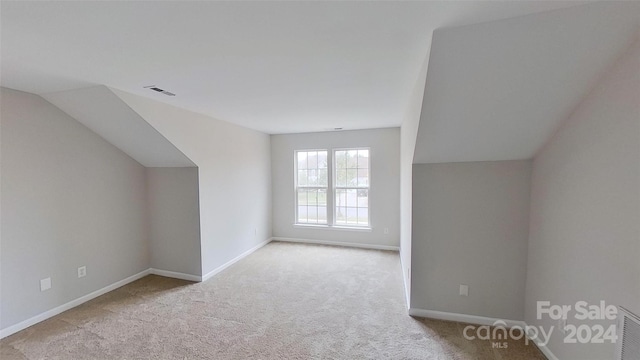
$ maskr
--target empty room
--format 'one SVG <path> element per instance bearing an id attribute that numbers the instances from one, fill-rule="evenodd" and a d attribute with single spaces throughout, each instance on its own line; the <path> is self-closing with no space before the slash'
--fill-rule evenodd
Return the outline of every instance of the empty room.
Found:
<path id="1" fill-rule="evenodd" d="M 227 359 L 640 360 L 640 1 L 0 1 L 0 360 L 63 359 Z"/>

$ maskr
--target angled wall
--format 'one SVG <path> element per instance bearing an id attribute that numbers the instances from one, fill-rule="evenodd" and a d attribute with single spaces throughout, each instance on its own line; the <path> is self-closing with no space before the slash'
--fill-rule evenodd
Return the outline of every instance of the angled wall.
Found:
<path id="1" fill-rule="evenodd" d="M 149 263 L 145 168 L 123 152 L 39 96 L 1 88 L 1 165 L 2 177 L 0 205 L 2 209 L 1 229 L 2 245 L 0 258 L 1 294 L 0 326 L 3 330 L 32 317 L 148 269 Z M 51 277 L 52 289 L 40 292 L 40 279 Z M 87 277 L 78 278 L 76 269 L 86 265 Z"/>
<path id="2" fill-rule="evenodd" d="M 151 267 L 156 270 L 173 272 L 185 275 L 187 279 L 198 279 L 201 275 L 201 252 L 200 248 L 198 168 L 190 159 L 106 86 L 94 86 L 83 88 L 46 94 L 42 96 L 56 106 L 146 167 L 148 208 L 146 215 L 148 219 L 150 235 L 149 244 L 151 255 Z"/>
<path id="3" fill-rule="evenodd" d="M 599 2 L 566 9 L 460 27 L 444 27 L 434 31 L 426 89 L 413 160 L 411 258 L 411 308 L 445 312 L 450 319 L 454 313 L 520 320 L 557 329 L 551 347 L 559 350 L 559 358 L 610 359 L 610 347 L 602 346 L 592 353 L 588 345 L 578 350 L 564 344 L 556 323 L 536 320 L 535 304 L 539 299 L 574 305 L 578 296 L 593 302 L 601 299 L 631 307 L 636 313 L 640 298 L 638 209 L 640 205 L 638 129 L 640 118 L 637 85 L 640 65 L 635 54 L 615 71 L 614 80 L 597 81 L 631 43 L 638 29 L 638 2 Z M 468 297 L 458 296 L 458 285 L 472 282 Z M 530 159 L 536 156 L 533 168 L 521 165 Z M 566 121 L 550 143 L 542 147 Z"/>
<path id="4" fill-rule="evenodd" d="M 577 301 L 585 301 L 596 306 L 603 300 L 607 304 L 623 306 L 640 315 L 640 42 L 636 42 L 581 103 L 552 139 L 536 156 L 533 165 L 532 196 L 526 295 L 526 321 L 531 325 L 549 327 L 559 324 L 545 316 L 539 321 L 536 315 L 536 301 L 549 301 L 553 304 L 574 306 Z M 555 330 L 548 348 L 560 359 L 613 359 L 614 344 L 567 344 L 563 342 L 564 334 Z M 573 311 L 569 316 L 568 324 L 577 326 L 583 323 L 575 319 Z M 601 325 L 610 326 L 613 321 L 604 321 Z M 583 322 L 590 327 L 598 322 Z"/>
<path id="5" fill-rule="evenodd" d="M 113 89 L 114 93 L 198 166 L 202 275 L 206 278 L 220 268 L 245 252 L 261 244 L 271 237 L 271 191 L 270 136 L 265 134 L 149 99 Z"/>
<path id="6" fill-rule="evenodd" d="M 192 167 L 196 165 L 119 98 L 108 88 L 102 85 L 46 94 L 41 95 L 47 100 L 87 127 L 146 167 Z"/>
<path id="7" fill-rule="evenodd" d="M 104 86 L 47 95 L 65 108 L 64 112 L 39 96 L 2 88 L 2 148 L 2 224 L 1 281 L 2 301 L 0 317 L 1 335 L 5 336 L 49 317 L 109 289 L 146 274 L 151 267 L 155 273 L 198 281 L 202 274 L 200 231 L 198 171 L 191 161 Z M 52 289 L 40 292 L 39 280 L 51 277 Z M 178 167 L 144 168 L 133 156 L 148 164 L 172 165 Z M 77 267 L 86 266 L 87 277 L 77 278 Z M 109 142 L 120 144 L 127 153 Z M 81 117 L 82 123 L 68 114 Z M 99 134 L 84 125 L 92 125 Z M 137 139 L 130 138 L 131 133 L 138 135 Z"/>

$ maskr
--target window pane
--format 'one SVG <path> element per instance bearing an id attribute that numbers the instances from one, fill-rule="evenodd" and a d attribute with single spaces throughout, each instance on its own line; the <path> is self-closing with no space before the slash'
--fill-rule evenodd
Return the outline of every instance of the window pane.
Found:
<path id="1" fill-rule="evenodd" d="M 325 151 L 319 151 L 318 154 L 318 168 L 322 169 L 326 169 L 328 165 L 327 158 L 327 152 Z"/>
<path id="2" fill-rule="evenodd" d="M 368 187 L 369 185 L 369 178 L 368 169 L 358 169 L 357 172 L 357 181 L 358 187 Z"/>
<path id="3" fill-rule="evenodd" d="M 368 190 L 363 189 L 359 189 L 358 191 L 357 189 L 357 206 L 360 207 L 368 207 Z"/>
<path id="4" fill-rule="evenodd" d="M 345 224 L 346 222 L 346 208 L 343 206 L 339 206 L 341 207 L 336 207 L 336 224 Z"/>
<path id="5" fill-rule="evenodd" d="M 308 159 L 307 168 L 310 169 L 316 169 L 318 164 L 317 152 L 308 152 Z"/>
<path id="6" fill-rule="evenodd" d="M 322 169 L 318 170 L 318 186 L 324 186 L 324 187 L 328 186 L 328 170 L 326 169 Z"/>
<path id="7" fill-rule="evenodd" d="M 296 187 L 298 188 L 296 196 L 296 222 L 301 223 L 315 224 L 318 223 L 327 224 L 327 189 L 313 189 L 313 187 L 328 187 L 329 183 L 328 174 L 328 150 L 323 150 L 319 151 L 297 151 L 295 158 L 297 170 L 296 177 Z"/>
<path id="8" fill-rule="evenodd" d="M 369 150 L 358 150 L 358 168 L 369 168 Z"/>
<path id="9" fill-rule="evenodd" d="M 298 217 L 297 221 L 300 223 L 306 223 L 307 221 L 307 206 L 298 206 Z"/>
<path id="10" fill-rule="evenodd" d="M 326 206 L 327 204 L 327 194 L 326 190 L 324 190 L 320 189 L 319 191 L 318 189 L 317 202 L 318 200 L 318 205 L 327 207 Z"/>
<path id="11" fill-rule="evenodd" d="M 351 224 L 352 225 L 357 224 L 357 208 L 353 207 L 347 207 L 346 210 L 346 220 L 347 224 Z"/>
<path id="12" fill-rule="evenodd" d="M 335 165 L 334 165 L 336 169 L 345 169 L 346 167 L 346 158 L 345 160 L 346 152 L 344 151 L 336 151 L 335 154 Z"/>
<path id="13" fill-rule="evenodd" d="M 316 223 L 323 224 L 327 224 L 327 189 L 304 189 L 304 188 L 297 191 L 298 210 L 297 223 L 316 224 Z"/>
<path id="14" fill-rule="evenodd" d="M 340 189 L 336 189 L 335 200 L 335 206 L 337 207 L 346 206 L 346 190 Z"/>
<path id="15" fill-rule="evenodd" d="M 307 184 L 310 186 L 317 186 L 318 184 L 318 176 L 317 171 L 319 170 L 314 169 L 311 169 L 307 170 Z"/>
<path id="16" fill-rule="evenodd" d="M 322 207 L 318 207 L 318 223 L 325 224 L 327 224 L 327 210 L 326 206 Z"/>
<path id="17" fill-rule="evenodd" d="M 307 177 L 307 170 L 298 170 L 298 176 L 297 180 L 298 182 L 298 186 L 307 186 L 308 184 Z"/>
<path id="18" fill-rule="evenodd" d="M 298 205 L 307 205 L 307 190 L 303 189 L 298 189 Z"/>
<path id="19" fill-rule="evenodd" d="M 369 205 L 368 200 L 370 180 L 369 169 L 370 165 L 369 150 L 365 149 L 354 149 L 352 150 L 338 150 L 333 152 L 334 159 L 333 184 L 329 180 L 328 158 L 329 154 L 328 150 L 312 151 L 302 151 L 296 152 L 297 180 L 297 222 L 312 224 L 327 224 L 332 221 L 328 218 L 327 203 L 328 189 L 316 189 L 312 187 L 327 187 L 331 184 L 334 188 L 335 223 L 341 225 L 368 226 Z"/>
<path id="20" fill-rule="evenodd" d="M 358 208 L 358 217 L 357 221 L 358 225 L 368 225 L 368 208 Z"/>
<path id="21" fill-rule="evenodd" d="M 297 166 L 298 170 L 302 170 L 307 169 L 307 152 L 297 152 Z"/>
<path id="22" fill-rule="evenodd" d="M 353 189 L 349 189 L 347 190 L 346 191 L 346 206 L 353 207 L 357 206 L 357 190 Z"/>
<path id="23" fill-rule="evenodd" d="M 340 189 L 336 189 L 335 200 L 335 216 L 337 224 L 345 224 L 346 220 L 346 190 Z"/>
<path id="24" fill-rule="evenodd" d="M 346 158 L 347 164 L 347 168 L 351 168 L 353 169 L 357 168 L 357 159 L 358 151 L 356 150 L 350 150 L 348 151 L 347 152 Z"/>
<path id="25" fill-rule="evenodd" d="M 348 169 L 346 172 L 346 186 L 353 186 L 353 187 L 357 186 L 357 169 Z"/>
<path id="26" fill-rule="evenodd" d="M 336 225 L 359 226 L 369 226 L 368 216 L 369 214 L 368 203 L 370 180 L 369 170 L 370 162 L 368 149 L 354 149 L 352 150 L 339 150 L 334 152 L 335 161 L 334 166 L 334 182 L 335 195 L 334 205 L 335 221 Z"/>
<path id="27" fill-rule="evenodd" d="M 369 183 L 368 174 L 365 174 L 365 176 L 358 176 L 357 179 L 357 186 L 360 187 L 368 187 L 369 185 Z"/>
<path id="28" fill-rule="evenodd" d="M 318 209 L 316 206 L 309 206 L 307 207 L 308 217 L 308 223 L 317 223 L 317 219 Z"/>
<path id="29" fill-rule="evenodd" d="M 317 190 L 309 190 L 307 200 L 307 204 L 309 205 L 316 206 L 317 204 Z"/>
<path id="30" fill-rule="evenodd" d="M 337 170 L 336 173 L 336 186 L 341 187 L 347 186 L 347 170 Z"/>

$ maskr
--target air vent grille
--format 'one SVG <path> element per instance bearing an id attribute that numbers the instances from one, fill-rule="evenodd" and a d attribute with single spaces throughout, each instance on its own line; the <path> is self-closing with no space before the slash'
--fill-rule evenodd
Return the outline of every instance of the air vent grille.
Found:
<path id="1" fill-rule="evenodd" d="M 617 332 L 618 336 L 617 343 L 617 355 L 616 359 L 621 360 L 636 360 L 640 359 L 640 317 L 639 317 L 622 307 L 619 307 L 620 311 L 618 315 L 618 327 Z"/>
<path id="2" fill-rule="evenodd" d="M 175 96 L 175 94 L 160 88 L 154 85 L 149 85 L 151 86 L 147 86 L 143 87 L 163 94 L 169 96 Z"/>

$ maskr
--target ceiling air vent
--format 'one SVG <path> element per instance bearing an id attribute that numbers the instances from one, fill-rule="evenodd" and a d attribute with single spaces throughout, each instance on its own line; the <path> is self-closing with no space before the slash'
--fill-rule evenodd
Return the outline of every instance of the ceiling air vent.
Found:
<path id="1" fill-rule="evenodd" d="M 163 94 L 169 96 L 175 96 L 175 94 L 160 88 L 155 86 L 156 85 L 149 85 L 151 86 L 147 86 L 143 87 Z"/>

